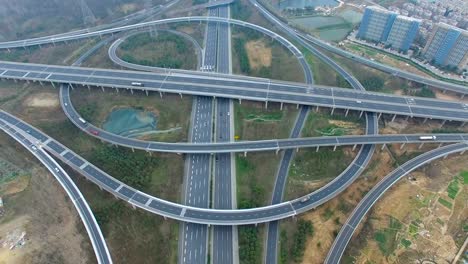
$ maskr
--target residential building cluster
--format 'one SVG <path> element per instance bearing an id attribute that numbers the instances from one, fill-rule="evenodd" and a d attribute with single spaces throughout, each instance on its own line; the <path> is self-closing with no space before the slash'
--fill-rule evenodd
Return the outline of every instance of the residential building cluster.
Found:
<path id="1" fill-rule="evenodd" d="M 371 6 L 366 8 L 359 28 L 356 37 L 370 42 L 382 44 L 386 48 L 390 48 L 406 54 L 409 49 L 420 32 L 421 20 L 403 16 L 391 11 L 375 6 Z M 426 40 L 421 52 L 418 53 L 420 57 L 434 65 L 446 67 L 447 69 L 460 70 L 467 69 L 468 57 L 468 31 L 462 29 L 449 24 L 438 22 L 427 35 Z"/>

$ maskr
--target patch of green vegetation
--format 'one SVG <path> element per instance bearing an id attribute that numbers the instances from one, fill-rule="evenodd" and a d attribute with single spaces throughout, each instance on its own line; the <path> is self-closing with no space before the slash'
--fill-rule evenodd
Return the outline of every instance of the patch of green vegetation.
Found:
<path id="1" fill-rule="evenodd" d="M 324 221 L 326 221 L 333 217 L 334 215 L 333 209 L 332 211 L 330 208 L 331 207 L 327 207 L 321 215 Z"/>
<path id="2" fill-rule="evenodd" d="M 280 235 L 280 257 L 280 263 L 283 264 L 287 264 L 289 259 L 288 239 L 287 233 L 285 230 L 281 230 Z"/>
<path id="3" fill-rule="evenodd" d="M 347 46 L 353 50 L 361 52 L 360 56 L 361 55 L 366 54 L 372 57 L 378 54 L 384 54 L 389 57 L 390 57 L 395 60 L 406 63 L 419 70 L 429 75 L 433 78 L 447 82 L 453 83 L 461 85 L 466 85 L 467 83 L 463 81 L 460 81 L 442 77 L 425 68 L 409 59 L 404 58 L 382 50 L 378 50 L 371 47 L 364 46 L 359 44 L 354 43 Z"/>
<path id="4" fill-rule="evenodd" d="M 449 184 L 447 189 L 448 197 L 452 199 L 455 199 L 460 189 L 459 182 L 457 177 L 455 177 Z"/>
<path id="5" fill-rule="evenodd" d="M 266 114 L 265 113 L 259 114 L 248 114 L 246 119 L 250 121 L 260 122 L 269 121 L 281 121 L 281 120 L 283 117 L 283 112 L 275 112 Z"/>
<path id="6" fill-rule="evenodd" d="M 87 105 L 80 106 L 77 110 L 80 115 L 86 120 L 92 123 L 95 123 L 97 104 L 94 102 L 90 103 L 85 104 Z"/>
<path id="7" fill-rule="evenodd" d="M 363 79 L 361 83 L 368 91 L 382 92 L 384 87 L 385 81 L 381 77 L 375 76 L 370 76 L 370 77 Z"/>
<path id="8" fill-rule="evenodd" d="M 231 15 L 233 19 L 241 20 L 246 21 L 249 19 L 252 14 L 252 12 L 251 8 L 247 5 L 245 5 L 243 1 L 237 0 L 239 1 L 234 1 L 230 6 L 231 11 Z"/>
<path id="9" fill-rule="evenodd" d="M 339 75 L 328 65 L 315 56 L 308 50 L 299 45 L 300 49 L 304 55 L 306 60 L 310 67 L 313 73 L 314 78 L 314 82 L 317 84 L 333 86 L 341 87 L 346 88 L 351 88 L 351 86 L 344 78 Z M 332 77 L 335 76 L 335 78 Z"/>
<path id="10" fill-rule="evenodd" d="M 318 112 L 310 111 L 302 131 L 302 137 L 314 137 L 328 135 L 327 133 L 332 132 L 337 133 L 340 135 L 344 135 L 348 134 L 349 129 L 332 124 L 328 121 L 333 120 L 343 120 L 343 121 L 356 123 L 360 126 L 363 126 L 364 122 L 364 119 L 359 119 L 358 117 L 350 115 L 346 117 L 342 115 L 336 115 L 332 116 Z M 332 133 L 331 135 L 336 135 Z"/>
<path id="11" fill-rule="evenodd" d="M 464 131 L 456 129 L 450 128 L 441 128 L 437 129 L 434 129 L 430 132 L 433 133 L 465 133 Z"/>
<path id="12" fill-rule="evenodd" d="M 253 225 L 247 225 L 238 227 L 239 237 L 239 259 L 240 263 L 250 264 L 259 263 L 261 262 L 261 242 L 259 236 L 259 228 Z"/>
<path id="13" fill-rule="evenodd" d="M 468 171 L 462 171 L 460 174 L 463 179 L 464 186 L 465 185 L 467 185 L 468 183 Z"/>
<path id="14" fill-rule="evenodd" d="M 241 73 L 248 75 L 251 73 L 251 69 L 248 54 L 246 49 L 245 46 L 246 41 L 242 38 L 234 38 L 233 41 L 233 49 L 236 53 L 238 57 L 240 69 Z"/>
<path id="15" fill-rule="evenodd" d="M 252 140 L 280 138 L 287 138 L 294 124 L 298 110 L 293 106 L 289 105 L 285 105 L 281 111 L 276 103 L 270 103 L 267 109 L 260 103 L 242 102 L 242 104 L 234 103 L 234 115 L 235 135 L 240 137 L 239 140 Z"/>
<path id="16" fill-rule="evenodd" d="M 132 36 L 122 43 L 119 48 L 119 52 L 123 60 L 132 63 L 148 66 L 161 67 L 177 69 L 192 69 L 196 68 L 196 60 L 195 51 L 192 45 L 188 41 L 177 35 L 166 32 L 159 32 L 157 36 L 152 36 L 148 33 L 144 33 Z"/>
<path id="17" fill-rule="evenodd" d="M 411 245 L 412 244 L 411 241 L 410 241 L 406 239 L 402 239 L 401 241 L 401 245 L 406 249 L 408 249 Z"/>
<path id="18" fill-rule="evenodd" d="M 442 222 L 444 221 L 439 218 L 437 218 L 436 221 L 438 223 L 442 226 L 446 225 L 444 224 L 446 223 Z"/>
<path id="19" fill-rule="evenodd" d="M 410 236 L 415 237 L 418 233 L 419 229 L 418 226 L 413 223 L 410 223 L 409 227 L 408 228 L 408 232 Z"/>
<path id="20" fill-rule="evenodd" d="M 452 203 L 442 198 L 439 198 L 438 201 L 440 203 L 449 209 L 452 209 L 453 206 Z"/>
<path id="21" fill-rule="evenodd" d="M 383 255 L 388 256 L 392 254 L 395 250 L 397 247 L 399 242 L 396 239 L 398 231 L 401 229 L 402 225 L 396 218 L 390 217 L 388 227 L 383 229 L 384 230 L 379 230 L 374 234 L 374 238 L 377 242 L 379 248 Z"/>
<path id="22" fill-rule="evenodd" d="M 308 236 L 313 236 L 314 230 L 313 226 L 311 221 L 303 220 L 304 219 L 299 219 L 297 223 L 297 229 L 293 237 L 293 242 L 292 246 L 290 250 L 292 256 L 295 262 L 301 262 L 304 252 Z"/>
<path id="23" fill-rule="evenodd" d="M 192 5 L 198 5 L 208 3 L 208 0 L 192 0 Z"/>

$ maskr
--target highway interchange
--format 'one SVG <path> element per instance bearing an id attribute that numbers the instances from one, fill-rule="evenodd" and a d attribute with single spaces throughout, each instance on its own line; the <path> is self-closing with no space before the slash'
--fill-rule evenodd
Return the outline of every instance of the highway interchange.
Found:
<path id="1" fill-rule="evenodd" d="M 176 143 L 148 142 L 123 138 L 100 130 L 99 137 L 107 142 L 148 151 L 157 151 L 181 153 L 193 153 L 188 157 L 207 157 L 194 164 L 190 161 L 189 176 L 192 168 L 209 166 L 210 154 L 217 153 L 216 163 L 222 164 L 215 169 L 214 177 L 224 176 L 224 184 L 218 185 L 222 192 L 233 187 L 225 181 L 233 178 L 231 174 L 232 159 L 229 153 L 288 149 L 283 155 L 272 200 L 275 205 L 245 210 L 232 210 L 234 201 L 218 199 L 214 190 L 215 209 L 202 209 L 208 206 L 209 193 L 204 186 L 198 194 L 207 193 L 206 199 L 198 195 L 200 203 L 193 204 L 185 197 L 186 206 L 171 203 L 140 192 L 114 179 L 48 136 L 20 120 L 2 111 L 0 115 L 0 125 L 4 131 L 9 130 L 11 136 L 24 135 L 32 140 L 24 146 L 29 149 L 34 145 L 44 149 L 108 191 L 134 205 L 149 211 L 183 221 L 198 224 L 187 224 L 206 228 L 203 224 L 224 225 L 229 226 L 272 221 L 295 215 L 315 207 L 332 198 L 350 184 L 366 166 L 376 144 L 407 143 L 427 143 L 419 137 L 425 135 L 374 135 L 377 131 L 377 119 L 383 113 L 397 115 L 464 122 L 468 120 L 468 105 L 456 102 L 362 92 L 312 85 L 313 75 L 301 62 L 304 58 L 293 45 L 280 41 L 288 47 L 303 66 L 307 85 L 255 78 L 185 71 L 145 74 L 129 71 L 119 71 L 18 63 L 0 62 L 0 77 L 9 79 L 71 84 L 128 89 L 141 89 L 146 91 L 201 95 L 194 100 L 194 130 L 191 134 L 192 143 Z M 280 203 L 284 190 L 285 176 L 291 156 L 286 154 L 294 149 L 305 147 L 321 147 L 342 145 L 363 146 L 357 157 L 343 173 L 327 185 L 310 195 L 309 201 L 301 202 L 301 198 L 291 201 Z M 232 118 L 228 113 L 232 112 L 232 104 L 226 98 L 277 102 L 303 105 L 291 135 L 291 139 L 285 139 L 258 141 L 230 142 Z M 368 135 L 360 136 L 312 138 L 294 138 L 298 136 L 309 106 L 331 107 L 332 114 L 336 109 L 344 109 L 346 116 L 350 110 L 355 110 L 366 118 Z M 354 230 L 364 215 L 386 189 L 403 176 L 420 166 L 436 158 L 467 149 L 466 143 L 460 143 L 436 149 L 410 161 L 389 175 L 368 194 L 358 206 L 350 219 L 351 224 L 341 231 L 330 253 L 333 258 L 327 258 L 327 263 L 338 263 L 341 256 Z M 220 72 L 229 73 L 230 59 L 218 52 L 230 46 L 221 42 L 229 40 L 226 34 L 228 28 L 224 23 L 228 20 L 214 20 L 218 23 L 208 23 L 206 41 L 204 65 L 211 60 Z M 99 129 L 87 123 L 83 124 L 78 121 L 79 116 L 71 103 L 69 89 L 61 89 L 60 94 L 62 106 L 70 120 L 81 129 L 89 133 L 90 129 Z M 335 68 L 355 89 L 363 90 L 358 81 L 326 56 L 315 50 L 314 54 Z M 30 41 L 1 43 L 0 47 L 11 48 L 50 43 L 52 39 L 46 37 Z M 434 143 L 467 142 L 468 136 L 464 134 L 438 134 Z M 211 129 L 203 129 L 210 126 L 212 102 L 216 102 L 215 137 L 217 142 L 226 141 L 226 143 L 196 143 L 212 141 Z M 455 90 L 463 94 L 466 89 L 439 81 L 430 84 L 449 90 Z M 56 35 L 52 42 L 81 38 L 86 33 Z M 210 24 L 215 28 L 216 41 L 210 52 Z M 317 40 L 294 31 L 296 35 L 317 45 Z M 131 87 L 130 82 L 144 80 L 144 88 Z M 397 74 L 393 75 L 424 83 L 429 81 Z M 209 180 L 210 174 L 207 168 L 200 179 Z M 200 246 L 201 241 L 208 240 L 207 235 L 192 244 Z M 233 263 L 232 259 L 217 257 L 225 263 Z M 227 8 L 221 7 L 210 10 L 218 10 L 220 16 Z M 206 263 L 206 258 L 199 261 L 187 261 L 187 263 Z M 263 7 L 251 0 L 260 11 Z M 221 53 L 225 55 L 230 53 L 228 48 Z M 47 165 L 47 159 L 38 157 Z M 227 252 L 225 247 L 218 251 Z M 265 9 L 262 14 L 269 16 Z M 186 187 L 193 183 L 188 181 Z"/>

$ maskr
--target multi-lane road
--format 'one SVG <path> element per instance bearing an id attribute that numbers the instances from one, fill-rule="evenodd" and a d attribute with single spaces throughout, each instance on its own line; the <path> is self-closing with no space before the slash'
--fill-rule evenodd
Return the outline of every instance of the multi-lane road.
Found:
<path id="1" fill-rule="evenodd" d="M 159 92 L 164 92 L 250 100 L 266 102 L 271 101 L 276 102 L 328 107 L 332 109 L 340 109 L 362 111 L 448 120 L 464 121 L 468 120 L 468 104 L 454 101 L 432 99 L 359 91 L 341 88 L 334 88 L 296 83 L 281 82 L 277 81 L 230 79 L 223 77 L 193 76 L 184 74 L 165 74 L 115 70 L 108 70 L 93 68 L 83 68 L 37 64 L 6 62 L 0 62 L 0 78 L 58 83 L 70 83 L 74 85 L 91 85 L 99 87 L 109 87 Z M 134 86 L 131 82 L 142 82 L 143 86 Z"/>
<path id="2" fill-rule="evenodd" d="M 427 163 L 439 158 L 444 157 L 452 153 L 468 151 L 468 142 L 463 143 L 453 144 L 430 151 L 416 157 L 400 166 L 384 178 L 367 193 L 354 210 L 344 224 L 334 242 L 326 258 L 325 263 L 330 264 L 338 264 L 348 243 L 359 224 L 365 215 L 384 193 L 400 179 L 411 172 Z"/>
<path id="3" fill-rule="evenodd" d="M 88 204 L 76 185 L 62 167 L 43 149 L 41 144 L 37 142 L 37 138 L 32 136 L 23 129 L 17 127 L 15 123 L 7 123 L 0 120 L 0 129 L 26 148 L 31 153 L 52 173 L 64 189 L 77 210 L 91 240 L 92 245 L 97 258 L 98 263 L 103 264 L 113 263 L 105 241 L 99 226 Z"/>

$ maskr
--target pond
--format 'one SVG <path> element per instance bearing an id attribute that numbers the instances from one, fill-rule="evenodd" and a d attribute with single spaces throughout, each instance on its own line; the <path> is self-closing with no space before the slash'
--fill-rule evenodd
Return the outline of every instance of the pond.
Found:
<path id="1" fill-rule="evenodd" d="M 339 2 L 335 0 L 281 0 L 279 4 L 279 8 L 282 10 L 287 8 L 291 8 L 296 9 L 296 8 L 315 7 L 323 6 L 334 7 L 339 5 Z"/>
<path id="2" fill-rule="evenodd" d="M 120 108 L 112 111 L 108 116 L 106 120 L 103 125 L 104 130 L 108 131 L 121 136 L 128 137 L 137 137 L 149 133 L 156 130 L 157 120 L 155 114 L 151 112 L 133 108 Z"/>

